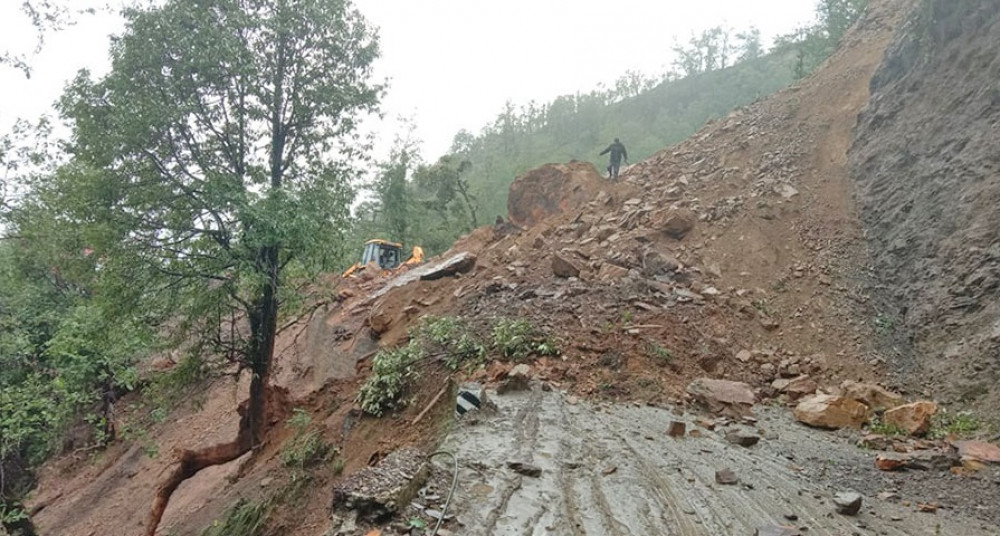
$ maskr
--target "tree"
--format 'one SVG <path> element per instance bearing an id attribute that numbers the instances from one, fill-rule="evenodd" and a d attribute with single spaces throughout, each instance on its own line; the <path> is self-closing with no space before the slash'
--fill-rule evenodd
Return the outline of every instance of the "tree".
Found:
<path id="1" fill-rule="evenodd" d="M 241 410 L 240 430 L 233 442 L 181 453 L 179 463 L 159 487 L 146 530 L 152 536 L 175 488 L 203 468 L 232 460 L 264 441 L 270 397 L 269 381 L 280 306 L 287 295 L 285 277 L 291 264 L 308 267 L 311 260 L 323 256 L 343 233 L 353 195 L 348 181 L 354 162 L 367 152 L 356 133 L 357 115 L 374 111 L 383 88 L 371 81 L 371 66 L 378 52 L 375 34 L 348 0 L 168 0 L 157 8 L 126 11 L 127 31 L 112 43 L 112 72 L 96 83 L 82 72 L 62 100 L 61 109 L 75 126 L 72 153 L 83 172 L 87 204 L 66 200 L 67 216 L 102 231 L 97 253 L 104 261 L 102 277 L 122 282 L 115 290 L 125 311 L 156 296 L 165 296 L 177 324 L 189 329 L 205 348 L 231 356 L 251 372 L 249 400 Z"/>
<path id="2" fill-rule="evenodd" d="M 50 32 L 59 30 L 73 24 L 80 15 L 87 14 L 93 14 L 100 8 L 102 0 L 20 0 L 19 10 L 35 30 L 35 40 L 33 52 L 37 54 L 44 47 L 46 35 Z M 9 66 L 22 71 L 24 75 L 30 77 L 31 67 L 28 56 L 21 52 L 9 50 L 0 50 L 0 66 Z"/>

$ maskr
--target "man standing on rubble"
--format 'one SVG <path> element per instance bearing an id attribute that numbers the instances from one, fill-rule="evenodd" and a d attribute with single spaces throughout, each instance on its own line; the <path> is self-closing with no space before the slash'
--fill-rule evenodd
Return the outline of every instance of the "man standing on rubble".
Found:
<path id="1" fill-rule="evenodd" d="M 614 180 L 618 179 L 620 165 L 623 158 L 627 166 L 628 162 L 627 151 L 625 147 L 618 138 L 615 138 L 613 143 L 599 154 L 602 155 L 610 153 L 610 162 L 608 167 L 609 179 Z"/>

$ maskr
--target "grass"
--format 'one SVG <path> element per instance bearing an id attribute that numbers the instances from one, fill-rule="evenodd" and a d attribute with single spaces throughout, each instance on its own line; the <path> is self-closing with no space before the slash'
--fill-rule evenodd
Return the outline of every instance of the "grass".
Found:
<path id="1" fill-rule="evenodd" d="M 653 340 L 646 343 L 646 354 L 653 359 L 658 365 L 662 366 L 669 365 L 675 358 L 674 354 L 668 349 Z"/>
<path id="2" fill-rule="evenodd" d="M 292 417 L 288 419 L 287 424 L 295 430 L 294 436 L 282 451 L 281 458 L 285 466 L 301 469 L 305 469 L 327 460 L 334 450 L 324 439 L 320 430 L 312 425 L 312 419 L 310 415 L 300 408 L 294 408 Z"/>
<path id="3" fill-rule="evenodd" d="M 869 432 L 889 437 L 908 436 L 907 432 L 898 426 L 896 425 L 885 422 L 881 415 L 874 415 L 869 422 Z"/>
<path id="4" fill-rule="evenodd" d="M 982 430 L 984 426 L 982 422 L 969 412 L 950 413 L 942 409 L 932 417 L 931 426 L 928 436 L 933 439 L 942 439 L 952 436 L 960 438 L 967 438 L 972 436 L 976 432 Z"/>
<path id="5" fill-rule="evenodd" d="M 217 520 L 202 532 L 200 536 L 261 536 L 271 509 L 271 505 L 269 501 L 258 502 L 239 499 L 226 513 L 225 517 L 221 520 Z"/>
<path id="6" fill-rule="evenodd" d="M 896 322 L 894 318 L 884 313 L 878 313 L 874 320 L 875 331 L 880 335 L 885 336 L 892 334 L 896 328 Z"/>

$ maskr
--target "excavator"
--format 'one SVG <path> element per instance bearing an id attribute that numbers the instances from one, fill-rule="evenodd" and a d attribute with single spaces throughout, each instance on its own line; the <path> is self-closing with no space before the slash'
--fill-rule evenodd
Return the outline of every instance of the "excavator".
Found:
<path id="1" fill-rule="evenodd" d="M 355 276 L 358 272 L 365 269 L 391 271 L 403 266 L 411 266 L 423 262 L 424 252 L 420 246 L 414 246 L 410 257 L 406 261 L 402 261 L 403 244 L 381 239 L 373 239 L 366 242 L 360 262 L 354 264 L 343 273 L 344 278 Z"/>

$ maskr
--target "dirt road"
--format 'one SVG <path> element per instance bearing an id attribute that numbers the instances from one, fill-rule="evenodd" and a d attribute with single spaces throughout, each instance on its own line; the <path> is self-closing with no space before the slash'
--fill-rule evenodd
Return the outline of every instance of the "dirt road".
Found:
<path id="1" fill-rule="evenodd" d="M 491 397 L 497 408 L 463 418 L 443 445 L 461 459 L 460 486 L 456 499 L 459 533 L 485 535 L 750 535 L 767 526 L 788 525 L 812 535 L 1000 535 L 1000 530 L 975 521 L 964 521 L 942 510 L 935 514 L 916 512 L 896 501 L 866 496 L 859 516 L 837 515 L 831 497 L 845 488 L 834 487 L 841 467 L 872 467 L 871 455 L 853 446 L 847 438 L 806 428 L 792 421 L 783 408 L 757 408 L 757 424 L 738 423 L 711 431 L 696 426 L 697 416 L 651 407 L 579 403 L 560 394 L 538 390 Z M 748 448 L 727 442 L 725 432 L 738 429 L 761 435 L 760 443 Z M 672 438 L 665 432 L 672 421 L 681 421 L 702 437 Z M 524 476 L 509 468 L 509 462 L 523 462 L 542 469 L 539 477 Z M 731 469 L 740 481 L 735 486 L 716 483 L 716 470 Z"/>

